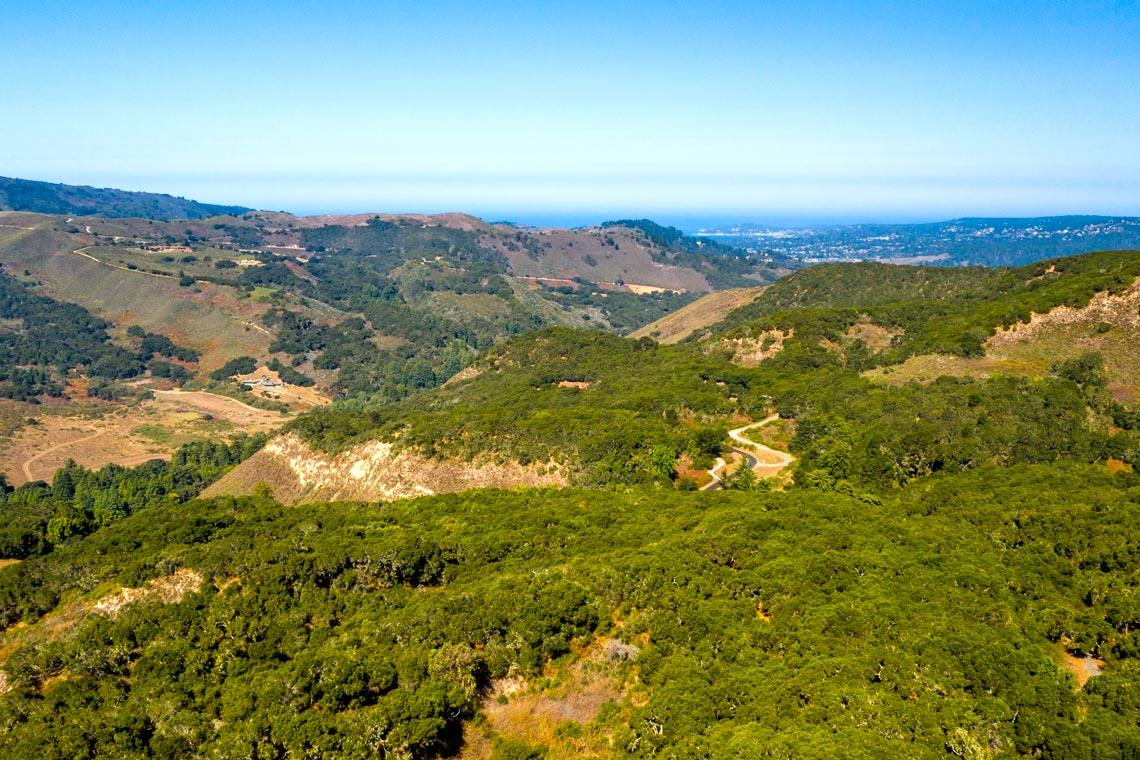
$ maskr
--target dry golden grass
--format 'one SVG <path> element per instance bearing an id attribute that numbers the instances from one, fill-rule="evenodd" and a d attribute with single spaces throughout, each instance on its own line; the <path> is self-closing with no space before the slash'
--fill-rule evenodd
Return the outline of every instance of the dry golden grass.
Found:
<path id="1" fill-rule="evenodd" d="M 862 341 L 872 353 L 880 353 L 890 347 L 895 337 L 902 335 L 902 330 L 888 328 L 866 321 L 861 321 L 848 328 L 845 335 L 848 339 Z"/>
<path id="2" fill-rule="evenodd" d="M 131 466 L 156 458 L 166 459 L 176 448 L 190 441 L 227 438 L 239 432 L 268 432 L 288 421 L 288 416 L 243 405 L 235 400 L 207 393 L 156 392 L 155 399 L 135 404 L 75 405 L 65 404 L 54 407 L 23 405 L 29 418 L 36 420 L 36 424 L 25 423 L 6 438 L 0 467 L 11 484 L 18 485 L 33 480 L 50 480 L 55 471 L 70 459 L 86 467 L 97 468 L 110 463 Z"/>
<path id="3" fill-rule="evenodd" d="M 944 376 L 983 379 L 998 375 L 1010 375 L 1036 377 L 1043 375 L 1048 368 L 1039 363 L 995 358 L 968 358 L 944 354 L 925 354 L 910 357 L 900 364 L 874 368 L 863 373 L 864 377 L 897 386 L 913 381 L 925 384 Z"/>
<path id="4" fill-rule="evenodd" d="M 751 302 L 763 291 L 763 287 L 724 290 L 711 293 L 631 333 L 629 337 L 634 338 L 648 337 L 664 344 L 676 343 L 697 332 L 723 320 L 728 313 Z"/>
<path id="5" fill-rule="evenodd" d="M 466 727 L 461 760 L 483 760 L 491 756 L 496 739 L 508 739 L 546 748 L 548 758 L 597 758 L 609 756 L 610 736 L 591 725 L 605 704 L 614 703 L 622 710 L 639 702 L 645 696 L 639 691 L 635 668 L 623 666 L 625 656 L 613 657 L 612 652 L 622 651 L 636 656 L 637 648 L 608 639 L 597 639 L 577 652 L 574 662 L 560 666 L 549 665 L 542 678 L 528 680 L 518 677 L 498 679 L 481 702 L 479 719 Z"/>

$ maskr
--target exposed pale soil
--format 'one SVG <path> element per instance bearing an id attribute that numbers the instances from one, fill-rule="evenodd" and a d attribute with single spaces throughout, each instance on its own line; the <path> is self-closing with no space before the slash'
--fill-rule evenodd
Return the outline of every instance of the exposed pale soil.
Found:
<path id="1" fill-rule="evenodd" d="M 1044 376 L 1054 363 L 1090 351 L 1097 351 L 1103 356 L 1110 390 L 1118 400 L 1126 402 L 1140 400 L 1140 304 L 1140 278 L 1120 294 L 1097 293 L 1084 308 L 1061 306 L 1042 314 L 1033 314 L 1028 321 L 1000 329 L 984 343 L 985 358 L 972 358 L 935 354 L 914 356 L 897 365 L 869 370 L 864 376 L 898 385 L 914 380 L 923 383 L 931 382 L 941 376 L 969 377 L 982 379 L 997 375 Z"/>
<path id="2" fill-rule="evenodd" d="M 592 736 L 588 727 L 607 702 L 622 703 L 630 694 L 630 686 L 620 674 L 619 664 L 637 659 L 641 648 L 615 639 L 600 638 L 581 650 L 574 664 L 560 668 L 549 667 L 544 678 L 530 681 L 517 676 L 496 679 L 480 705 L 480 712 L 486 721 L 483 725 L 469 724 L 465 730 L 461 760 L 483 760 L 491 756 L 495 736 L 547 747 L 551 757 L 605 757 L 606 737 Z M 560 735 L 559 726 L 573 722 L 586 728 L 574 737 Z"/>
<path id="3" fill-rule="evenodd" d="M 794 335 L 794 330 L 790 329 L 786 332 L 777 328 L 762 332 L 754 337 L 747 337 L 724 339 L 709 344 L 710 350 L 721 349 L 727 349 L 731 355 L 731 361 L 741 366 L 748 367 L 754 367 L 766 360 L 776 355 L 782 350 L 784 343 Z"/>
<path id="4" fill-rule="evenodd" d="M 567 480 L 561 469 L 553 465 L 542 466 L 490 461 L 465 462 L 430 458 L 408 449 L 396 450 L 392 443 L 371 440 L 334 456 L 313 450 L 295 434 L 286 434 L 271 441 L 258 453 L 226 475 L 205 491 L 204 496 L 251 493 L 260 482 L 269 486 L 278 500 L 289 503 L 347 500 L 387 500 L 480 488 L 566 486 Z"/>
<path id="5" fill-rule="evenodd" d="M 1080 656 L 1070 651 L 1065 651 L 1062 655 L 1062 665 L 1075 677 L 1077 690 L 1083 690 L 1090 679 L 1101 674 L 1105 662 L 1088 655 Z"/>
<path id="6" fill-rule="evenodd" d="M 191 568 L 180 568 L 172 574 L 152 579 L 141 587 L 125 587 L 106 594 L 95 601 L 78 599 L 65 603 L 33 622 L 22 622 L 0 632 L 0 665 L 4 664 L 12 653 L 21 647 L 34 643 L 52 641 L 70 633 L 91 614 L 98 614 L 113 618 L 126 606 L 152 600 L 167 604 L 178 603 L 186 594 L 198 591 L 203 583 L 203 577 Z M 0 672 L 0 693 L 12 686 L 9 680 Z"/>

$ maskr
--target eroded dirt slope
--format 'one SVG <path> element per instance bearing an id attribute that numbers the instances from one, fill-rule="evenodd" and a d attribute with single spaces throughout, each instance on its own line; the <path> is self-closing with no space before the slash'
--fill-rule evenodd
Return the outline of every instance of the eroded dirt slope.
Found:
<path id="1" fill-rule="evenodd" d="M 286 434 L 271 441 L 260 451 L 207 489 L 203 496 L 250 494 L 260 483 L 267 484 L 279 501 L 291 503 L 349 500 L 385 500 L 481 488 L 563 486 L 568 483 L 565 474 L 555 466 L 522 465 L 516 462 L 462 462 L 429 458 L 410 450 L 396 450 L 391 443 L 380 441 L 367 442 L 336 455 L 315 451 L 296 435 Z"/>

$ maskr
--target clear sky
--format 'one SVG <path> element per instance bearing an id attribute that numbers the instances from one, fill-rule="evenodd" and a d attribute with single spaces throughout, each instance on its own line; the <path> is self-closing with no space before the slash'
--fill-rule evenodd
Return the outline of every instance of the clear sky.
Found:
<path id="1" fill-rule="evenodd" d="M 0 0 L 0 175 L 168 192 L 205 200 L 298 211 L 463 210 L 499 217 L 641 214 L 761 220 L 779 218 L 929 219 L 967 214 L 1140 213 L 1140 2 L 690 2 L 281 2 L 72 2 Z"/>

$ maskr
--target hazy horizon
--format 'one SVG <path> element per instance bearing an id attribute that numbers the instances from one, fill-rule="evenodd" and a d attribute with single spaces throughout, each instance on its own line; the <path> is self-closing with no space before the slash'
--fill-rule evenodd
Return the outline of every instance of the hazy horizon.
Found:
<path id="1" fill-rule="evenodd" d="M 208 182 L 201 185 L 201 192 L 187 191 L 145 182 L 117 181 L 100 182 L 70 181 L 52 176 L 21 176 L 20 179 L 173 195 L 201 202 L 244 206 L 264 211 L 279 211 L 301 216 L 323 215 L 467 213 L 491 222 L 511 222 L 531 226 L 569 227 L 586 226 L 624 218 L 646 218 L 690 232 L 704 228 L 743 225 L 796 228 L 866 224 L 918 224 L 942 222 L 960 218 L 1026 218 L 1064 216 L 1106 216 L 1139 217 L 1140 213 L 1116 212 L 1099 208 L 1084 209 L 978 210 L 962 209 L 939 212 L 856 212 L 828 213 L 821 211 L 733 210 L 719 208 L 702 213 L 692 209 L 621 207 L 605 209 L 513 208 L 483 208 L 476 204 L 464 207 L 444 204 L 426 205 L 390 205 L 380 202 L 361 201 L 332 204 L 283 206 L 254 202 L 237 194 L 210 193 Z"/>
<path id="2" fill-rule="evenodd" d="M 542 8 L 508 2 L 412 4 L 295 4 L 285 9 L 269 2 L 142 5 L 114 1 L 89 7 L 51 1 L 6 7 L 7 45 L 0 52 L 0 72 L 5 82 L 5 118 L 0 124 L 0 174 L 71 183 L 165 192 L 210 202 L 314 212 L 463 210 L 482 215 L 718 215 L 741 219 L 929 220 L 965 216 L 1035 216 L 1065 213 L 1140 214 L 1140 55 L 1140 11 L 1134 3 L 950 3 L 900 7 L 890 3 L 789 2 L 637 3 L 615 8 L 599 2 Z"/>

